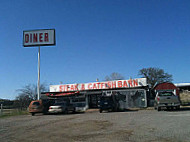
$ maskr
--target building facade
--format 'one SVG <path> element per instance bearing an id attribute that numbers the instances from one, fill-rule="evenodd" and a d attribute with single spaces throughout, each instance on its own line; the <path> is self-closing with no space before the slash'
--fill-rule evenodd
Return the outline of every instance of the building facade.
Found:
<path id="1" fill-rule="evenodd" d="M 148 92 L 147 79 L 145 78 L 137 78 L 139 79 L 122 80 L 118 80 L 102 82 L 81 83 L 79 84 L 66 84 L 54 85 L 50 85 L 50 91 L 45 94 L 49 97 L 54 98 L 60 101 L 63 100 L 69 99 L 71 103 L 81 102 L 85 103 L 87 108 L 98 108 L 99 106 L 100 97 L 104 94 L 108 94 L 106 95 L 113 94 L 118 95 L 121 102 L 122 102 L 121 105 L 123 105 L 123 108 L 131 108 L 135 107 L 136 108 L 143 107 L 147 107 L 147 90 Z"/>

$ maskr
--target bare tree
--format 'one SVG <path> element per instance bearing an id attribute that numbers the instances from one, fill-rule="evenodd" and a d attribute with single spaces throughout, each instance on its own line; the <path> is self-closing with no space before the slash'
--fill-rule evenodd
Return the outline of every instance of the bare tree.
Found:
<path id="1" fill-rule="evenodd" d="M 152 88 L 155 84 L 159 83 L 168 82 L 172 82 L 173 78 L 172 80 L 172 75 L 167 73 L 165 73 L 163 69 L 155 68 L 156 67 L 152 67 L 148 68 L 144 68 L 139 71 L 139 75 L 143 75 L 141 76 L 147 78 L 148 85 L 149 84 L 150 84 Z"/>
<path id="2" fill-rule="evenodd" d="M 124 78 L 125 77 L 120 74 L 116 72 L 114 72 L 110 75 L 105 77 L 105 81 L 118 80 L 123 80 Z"/>
<path id="3" fill-rule="evenodd" d="M 17 107 L 18 105 L 21 109 L 26 108 L 27 108 L 30 103 L 32 100 L 36 100 L 37 98 L 37 87 L 38 86 L 29 84 L 25 86 L 21 89 L 15 90 L 18 92 L 18 96 L 16 96 L 17 103 Z M 48 90 L 46 86 L 46 84 L 41 84 L 40 87 L 40 92 L 46 92 Z"/>

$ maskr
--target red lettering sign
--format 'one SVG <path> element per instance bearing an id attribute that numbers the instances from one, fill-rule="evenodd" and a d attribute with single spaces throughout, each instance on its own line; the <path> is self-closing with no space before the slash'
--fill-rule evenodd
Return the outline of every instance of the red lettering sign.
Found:
<path id="1" fill-rule="evenodd" d="M 97 89 L 101 88 L 99 87 L 100 83 L 97 83 Z"/>
<path id="2" fill-rule="evenodd" d="M 74 91 L 74 86 L 72 84 L 70 87 L 71 92 L 72 91 Z"/>
<path id="3" fill-rule="evenodd" d="M 65 89 L 64 85 L 60 85 L 59 88 L 60 92 L 64 92 L 65 90 Z"/>
<path id="4" fill-rule="evenodd" d="M 97 89 L 97 86 L 96 88 L 97 84 L 95 82 L 93 85 L 93 89 Z"/>
<path id="5" fill-rule="evenodd" d="M 69 85 L 66 85 L 66 91 L 69 91 L 69 87 L 70 89 Z"/>
<path id="6" fill-rule="evenodd" d="M 23 45 L 24 47 L 35 46 L 48 46 L 55 45 L 55 30 L 53 29 L 45 29 L 43 30 L 35 30 L 27 31 L 23 31 Z"/>
<path id="7" fill-rule="evenodd" d="M 49 42 L 49 40 L 48 33 L 45 33 L 44 40 L 45 42 Z"/>
<path id="8" fill-rule="evenodd" d="M 108 82 L 107 84 L 109 89 L 110 88 L 113 86 L 111 86 L 111 82 Z"/>
<path id="9" fill-rule="evenodd" d="M 122 80 L 114 81 L 102 82 L 98 82 L 82 84 L 73 84 L 59 85 L 51 86 L 50 88 L 51 92 L 58 92 L 58 91 L 62 92 L 77 91 L 88 90 L 105 89 L 123 88 L 126 88 L 139 87 L 147 85 L 146 82 L 146 78 L 141 78 L 143 79 L 138 79 Z M 30 38 L 29 39 L 30 41 Z"/>
<path id="10" fill-rule="evenodd" d="M 118 87 L 121 88 L 122 88 L 122 81 L 118 81 Z"/>
<path id="11" fill-rule="evenodd" d="M 40 33 L 39 36 L 39 41 L 42 42 L 43 42 L 43 38 L 42 40 L 43 36 L 42 38 L 43 33 Z"/>
<path id="12" fill-rule="evenodd" d="M 25 34 L 25 43 L 28 43 L 29 41 L 29 35 L 27 34 Z"/>
<path id="13" fill-rule="evenodd" d="M 93 84 L 89 83 L 88 85 L 88 89 L 92 89 L 91 85 Z"/>
<path id="14" fill-rule="evenodd" d="M 78 85 L 75 85 L 74 87 L 77 92 L 78 89 Z"/>
<path id="15" fill-rule="evenodd" d="M 105 84 L 103 83 L 101 83 L 101 88 L 102 90 Z"/>
<path id="16" fill-rule="evenodd" d="M 134 86 L 138 86 L 138 80 L 136 79 L 137 80 L 133 80 L 133 82 Z"/>
<path id="17" fill-rule="evenodd" d="M 83 83 L 81 86 L 81 90 L 85 90 L 85 85 Z"/>
<path id="18" fill-rule="evenodd" d="M 31 34 L 25 34 L 25 41 L 23 42 L 27 43 L 31 43 L 42 42 L 49 42 L 49 34 L 47 33 L 35 33 Z"/>
<path id="19" fill-rule="evenodd" d="M 33 40 L 34 44 L 36 42 L 38 42 L 38 37 L 37 33 L 35 34 L 33 34 Z"/>
<path id="20" fill-rule="evenodd" d="M 128 87 L 128 85 L 126 81 L 123 82 L 123 87 Z"/>
<path id="21" fill-rule="evenodd" d="M 112 83 L 112 88 L 116 88 L 116 82 L 114 80 Z"/>
<path id="22" fill-rule="evenodd" d="M 129 81 L 128 79 L 129 87 L 133 87 L 132 80 L 130 79 Z"/>

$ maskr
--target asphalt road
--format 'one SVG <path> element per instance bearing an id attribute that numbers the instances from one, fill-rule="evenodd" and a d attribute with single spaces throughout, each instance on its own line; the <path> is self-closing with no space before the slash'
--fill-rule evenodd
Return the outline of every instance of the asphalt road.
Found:
<path id="1" fill-rule="evenodd" d="M 72 142 L 77 141 L 84 142 L 82 141 L 95 142 L 105 141 L 114 142 L 126 141 L 133 142 L 155 142 L 159 141 L 164 142 L 190 142 L 190 109 L 186 108 L 179 111 L 162 111 L 158 112 L 155 110 L 138 110 L 122 112 L 118 112 L 100 113 L 97 111 L 89 111 L 85 113 L 79 114 L 57 115 L 46 115 L 38 114 L 35 116 L 27 115 L 10 117 L 8 118 L 0 118 L 0 141 L 3 142 L 37 142 L 41 141 L 50 142 L 65 141 Z"/>

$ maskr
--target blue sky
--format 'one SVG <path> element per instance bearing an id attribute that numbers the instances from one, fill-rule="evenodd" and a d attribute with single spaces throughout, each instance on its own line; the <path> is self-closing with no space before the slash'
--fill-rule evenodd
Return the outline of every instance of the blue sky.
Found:
<path id="1" fill-rule="evenodd" d="M 23 47 L 22 42 L 22 38 L 23 30 L 42 29 L 46 29 L 55 28 L 56 32 L 56 46 L 46 47 L 41 47 L 41 81 L 50 84 L 59 84 L 61 80 L 64 84 L 69 83 L 80 83 L 93 82 L 98 78 L 102 82 L 106 75 L 110 75 L 113 72 L 117 72 L 123 75 L 127 79 L 130 77 L 135 78 L 139 78 L 138 71 L 143 68 L 152 67 L 158 67 L 173 75 L 174 83 L 190 82 L 190 55 L 190 0 L 95 0 L 34 0 L 30 1 L 22 0 L 5 0 L 0 2 L 1 7 L 0 12 L 0 68 L 0 98 L 14 99 L 17 94 L 16 90 L 21 88 L 27 84 L 37 84 L 37 57 L 38 49 L 34 47 Z"/>

